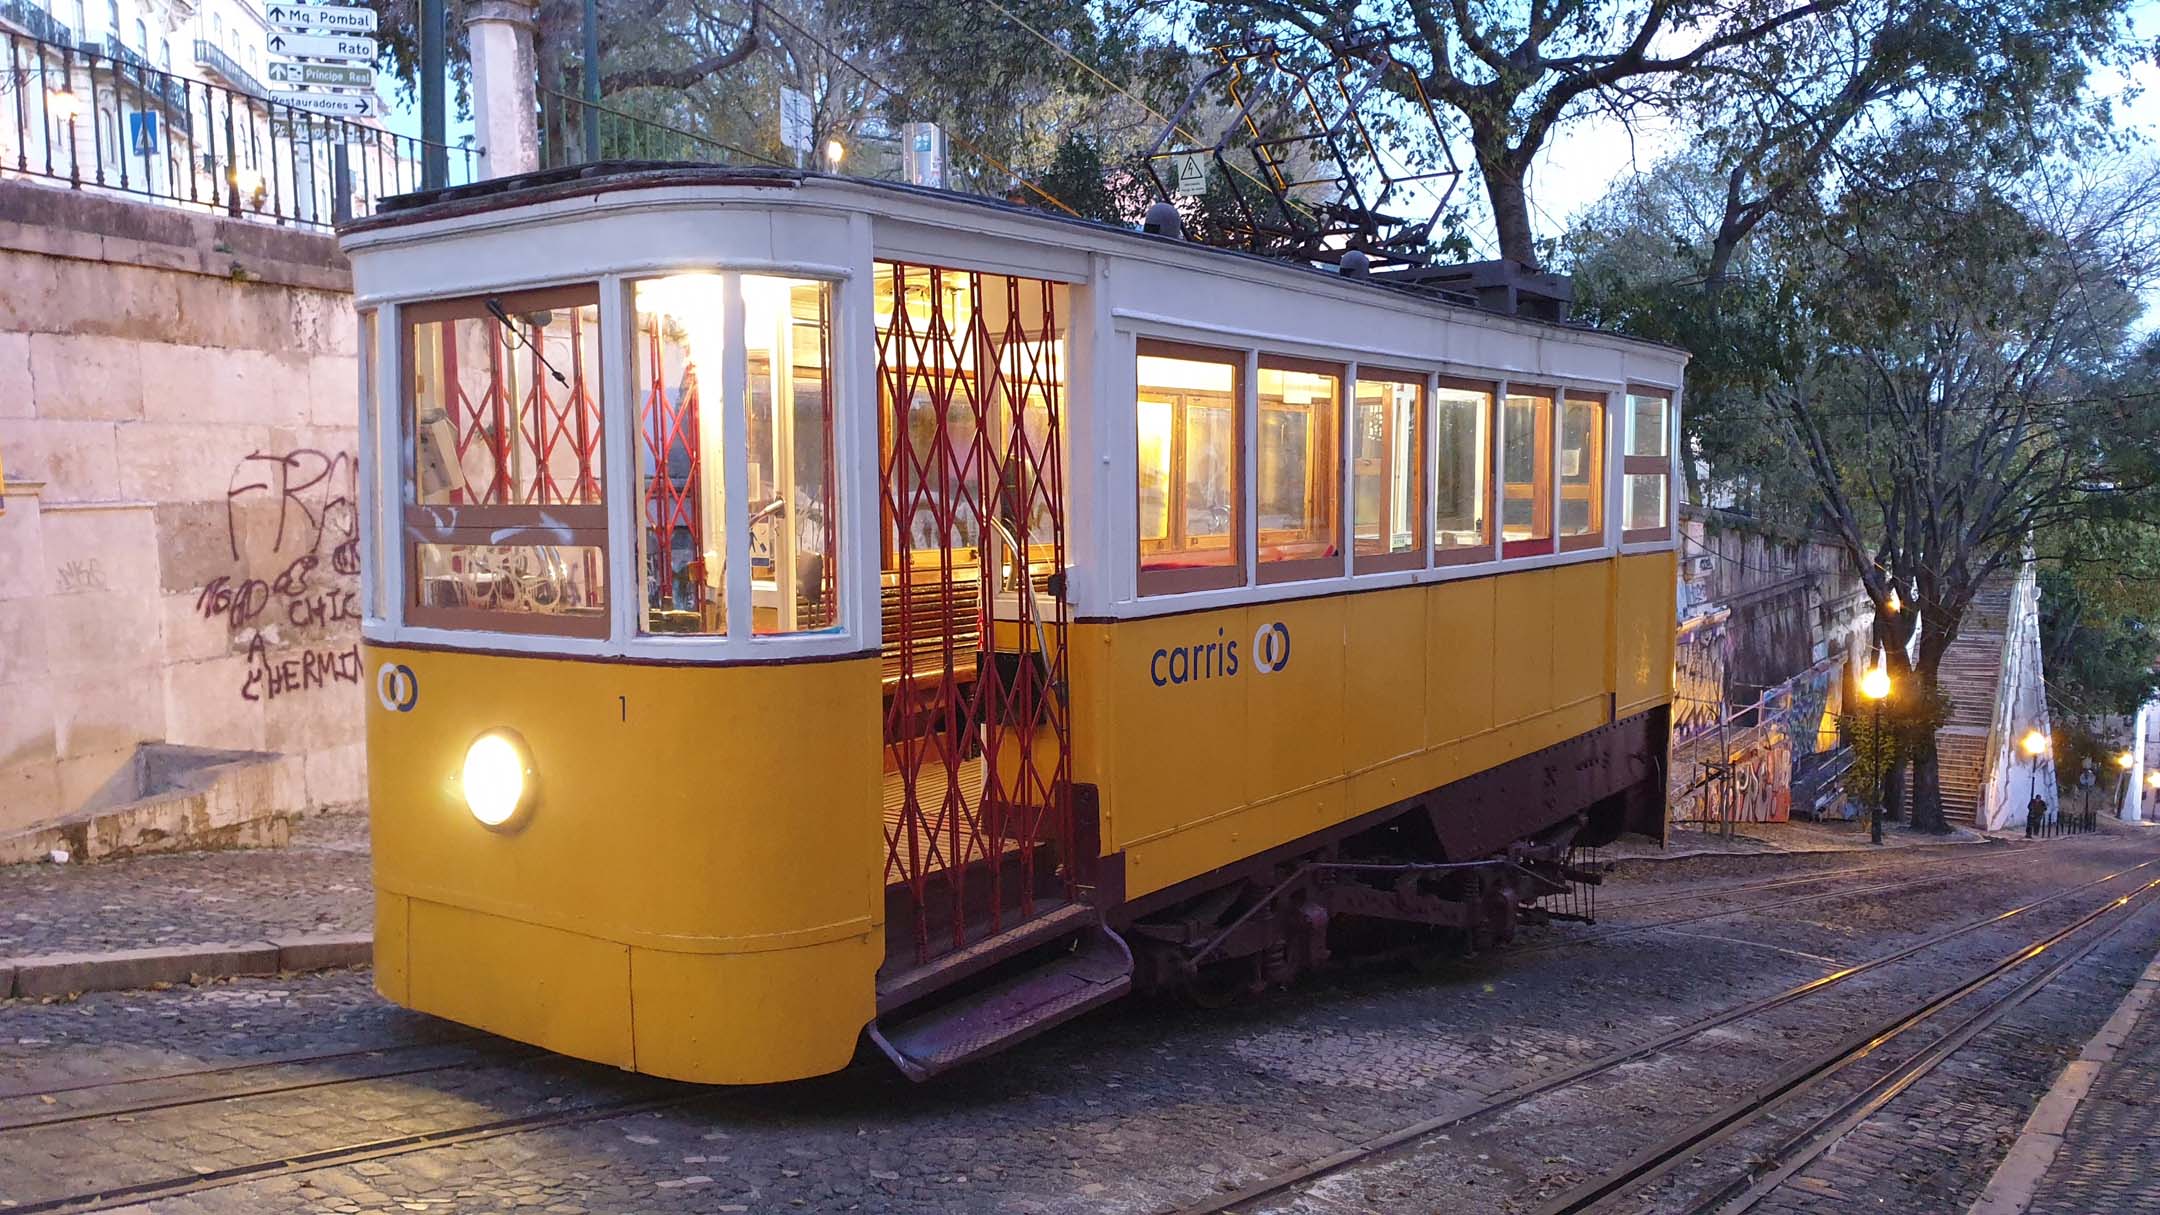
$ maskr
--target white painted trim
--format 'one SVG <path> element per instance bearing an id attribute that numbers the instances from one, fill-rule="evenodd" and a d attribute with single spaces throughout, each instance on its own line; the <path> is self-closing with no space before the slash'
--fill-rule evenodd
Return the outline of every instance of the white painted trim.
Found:
<path id="1" fill-rule="evenodd" d="M 1243 559 L 1244 587 L 1253 589 L 1259 585 L 1259 555 L 1257 550 L 1258 438 L 1257 380 L 1259 365 L 1259 350 L 1249 347 L 1244 350 L 1243 373 L 1240 379 L 1240 449 L 1233 464 L 1238 473 L 1241 502 L 1239 542 Z M 1134 450 L 1136 512 L 1137 508 L 1137 435 Z"/>
<path id="2" fill-rule="evenodd" d="M 723 311 L 722 402 L 720 426 L 724 467 L 722 492 L 725 523 L 725 554 L 726 636 L 732 641 L 744 641 L 753 635 L 753 610 L 748 529 L 748 423 L 746 413 L 748 394 L 746 323 L 740 272 L 730 271 L 722 274 Z M 701 416 L 699 420 L 701 433 L 710 420 Z"/>
<path id="3" fill-rule="evenodd" d="M 402 626 L 406 615 L 406 575 L 402 506 L 411 471 L 406 465 L 404 393 L 411 370 L 403 365 L 405 317 L 403 305 L 391 304 L 378 308 L 378 336 L 381 359 L 378 365 L 378 426 L 374 444 L 379 490 L 373 516 L 378 537 L 372 553 L 379 563 L 384 607 L 382 626 L 393 634 Z"/>
<path id="4" fill-rule="evenodd" d="M 374 293 L 364 298 L 356 297 L 357 308 L 396 303 L 413 303 L 559 287 L 608 277 L 643 278 L 690 272 L 735 272 L 789 277 L 845 280 L 858 273 L 849 266 L 831 262 L 732 256 L 722 257 L 694 254 L 678 256 L 611 261 L 602 269 L 586 269 L 565 262 L 552 274 L 487 281 L 480 286 L 432 287 Z"/>
<path id="5" fill-rule="evenodd" d="M 633 284 L 623 275 L 610 275 L 600 279 L 601 373 L 599 386 L 603 451 L 602 490 L 607 509 L 609 596 L 612 641 L 637 637 L 646 610 L 643 541 L 645 531 L 641 488 L 637 480 L 642 429 L 632 423 L 638 414 L 640 397 L 635 376 L 636 321 Z"/>
<path id="6" fill-rule="evenodd" d="M 359 527 L 359 591 L 362 622 L 384 620 L 382 605 L 377 596 L 380 563 L 377 461 L 375 446 L 380 404 L 381 339 L 383 312 L 379 310 L 356 310 L 355 319 L 359 349 L 356 372 L 358 407 L 356 474 L 358 478 L 357 523 Z"/>
<path id="7" fill-rule="evenodd" d="M 871 644 L 882 638 L 881 564 L 882 451 L 879 440 L 879 392 L 874 314 L 874 247 L 869 216 L 857 214 L 849 216 L 847 256 L 853 272 L 835 285 L 834 342 L 834 463 L 837 539 L 837 617 L 843 639 Z"/>

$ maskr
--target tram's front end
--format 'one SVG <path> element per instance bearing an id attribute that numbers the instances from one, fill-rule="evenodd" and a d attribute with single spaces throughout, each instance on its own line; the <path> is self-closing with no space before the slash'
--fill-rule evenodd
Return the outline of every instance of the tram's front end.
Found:
<path id="1" fill-rule="evenodd" d="M 490 224 L 381 225 L 346 236 L 360 287 L 366 479 L 368 754 L 376 897 L 376 985 L 396 1003 L 575 1057 L 697 1082 L 754 1083 L 817 1075 L 846 1066 L 875 1010 L 875 975 L 883 953 L 879 657 L 858 621 L 876 621 L 876 590 L 850 608 L 835 477 L 853 438 L 836 434 L 834 323 L 846 276 L 784 272 L 728 244 L 742 228 L 709 222 L 681 229 L 718 243 L 693 270 L 651 274 L 653 221 L 632 211 L 575 219 L 511 208 Z M 560 278 L 486 285 L 492 267 L 519 276 L 559 262 Z M 507 228 L 526 257 L 506 262 L 493 244 Z"/>

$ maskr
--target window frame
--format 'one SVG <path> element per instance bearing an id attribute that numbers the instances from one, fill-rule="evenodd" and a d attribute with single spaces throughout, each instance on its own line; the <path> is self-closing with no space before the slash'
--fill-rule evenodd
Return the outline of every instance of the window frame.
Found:
<path id="1" fill-rule="evenodd" d="M 1673 490 L 1677 480 L 1677 389 L 1631 381 L 1621 388 L 1621 398 L 1626 404 L 1626 420 L 1620 431 L 1620 453 L 1619 486 L 1621 542 L 1625 544 L 1653 543 L 1671 540 L 1678 512 Z M 1638 529 L 1627 527 L 1630 504 L 1627 488 L 1629 476 L 1658 475 L 1664 482 L 1664 522 L 1656 528 Z M 1660 399 L 1663 403 L 1664 454 L 1639 456 L 1631 453 L 1635 424 L 1633 398 L 1638 396 Z"/>
<path id="2" fill-rule="evenodd" d="M 1493 441 L 1494 445 L 1493 484 L 1495 499 L 1492 530 L 1501 560 L 1550 556 L 1560 551 L 1557 543 L 1558 485 L 1558 417 L 1563 391 L 1557 383 L 1525 383 L 1502 380 L 1494 405 Z M 1509 399 L 1518 396 L 1542 400 L 1545 406 L 1534 419 L 1532 457 L 1533 477 L 1528 498 L 1532 505 L 1534 534 L 1542 522 L 1542 533 L 1515 540 L 1507 539 L 1504 515 L 1509 497 L 1505 473 L 1506 417 Z M 1537 447 L 1542 441 L 1544 458 L 1538 459 Z"/>
<path id="3" fill-rule="evenodd" d="M 1564 388 L 1557 401 L 1554 428 L 1554 478 L 1555 504 L 1553 530 L 1561 553 L 1605 548 L 1610 528 L 1606 506 L 1611 494 L 1613 473 L 1608 454 L 1611 431 L 1611 391 L 1580 388 Z M 1595 429 L 1585 447 L 1594 464 L 1587 488 L 1587 499 L 1592 515 L 1592 525 L 1587 532 L 1571 536 L 1561 531 L 1561 519 L 1568 496 L 1568 487 L 1558 465 L 1562 452 L 1566 408 L 1571 403 L 1589 405 L 1597 411 Z"/>
<path id="4" fill-rule="evenodd" d="M 1508 386 L 1503 378 L 1486 380 L 1454 375 L 1440 375 L 1433 378 L 1433 391 L 1428 394 L 1427 415 L 1429 462 L 1433 487 L 1438 485 L 1440 449 L 1437 426 L 1432 421 L 1439 407 L 1438 389 L 1485 393 L 1487 399 L 1480 420 L 1485 433 L 1481 448 L 1484 505 L 1481 542 L 1475 545 L 1443 546 L 1439 543 L 1436 493 L 1428 513 L 1433 568 L 1490 563 L 1500 560 L 1497 508 L 1500 502 L 1498 476 L 1499 409 Z"/>
<path id="5" fill-rule="evenodd" d="M 397 425 L 393 428 L 398 448 L 394 557 L 400 570 L 398 616 L 406 626 L 470 633 L 505 633 L 602 641 L 611 637 L 617 592 L 611 555 L 611 482 L 605 473 L 611 445 L 606 406 L 610 367 L 606 360 L 607 311 L 600 281 L 584 280 L 525 290 L 471 293 L 404 304 L 398 308 Z M 485 306 L 491 299 L 509 314 L 544 308 L 593 307 L 597 312 L 595 366 L 590 370 L 591 388 L 600 405 L 600 504 L 419 504 L 414 386 L 418 326 L 474 318 L 498 325 Z M 607 594 L 601 611 L 589 617 L 553 616 L 486 609 L 434 607 L 417 602 L 416 560 L 418 544 L 506 546 L 501 537 L 527 529 L 549 537 L 569 535 L 558 547 L 597 548 Z"/>
<path id="6" fill-rule="evenodd" d="M 1355 522 L 1357 466 L 1354 441 L 1343 442 L 1344 496 L 1350 505 L 1342 525 L 1351 556 L 1351 576 L 1427 568 L 1433 558 L 1434 540 L 1428 490 L 1432 475 L 1432 413 L 1435 397 L 1432 374 L 1358 362 L 1349 383 L 1344 408 L 1344 435 L 1355 435 L 1358 387 L 1369 379 L 1376 384 L 1413 385 L 1420 395 L 1413 415 L 1417 432 L 1410 462 L 1414 544 L 1407 552 L 1359 553 Z M 1388 442 L 1390 475 L 1385 485 L 1391 499 L 1393 482 L 1392 441 Z"/>
<path id="7" fill-rule="evenodd" d="M 1140 393 L 1146 389 L 1137 378 L 1140 357 L 1160 357 L 1222 365 L 1232 369 L 1232 514 L 1229 524 L 1231 561 L 1225 564 L 1171 569 L 1148 569 L 1146 561 L 1148 554 L 1140 537 L 1141 477 L 1137 424 L 1132 447 L 1133 554 L 1136 596 L 1142 598 L 1245 587 L 1251 563 L 1248 548 L 1249 473 L 1245 453 L 1248 418 L 1254 417 L 1254 377 L 1247 374 L 1249 350 L 1140 336 L 1136 339 L 1132 364 L 1134 370 L 1133 415 L 1137 421 Z M 1176 530 L 1177 510 L 1171 510 L 1172 535 Z M 1173 456 L 1173 483 L 1180 462 Z M 1173 441 L 1182 431 L 1173 421 Z"/>
<path id="8" fill-rule="evenodd" d="M 1257 497 L 1257 467 L 1254 476 L 1251 561 L 1257 585 L 1306 581 L 1342 575 L 1344 564 L 1344 524 L 1342 508 L 1346 451 L 1343 444 L 1345 387 L 1349 382 L 1350 364 L 1260 352 L 1255 370 L 1252 398 L 1253 437 L 1253 465 L 1259 464 L 1259 425 L 1263 410 L 1259 399 L 1258 372 L 1273 370 L 1331 377 L 1335 383 L 1335 416 L 1332 428 L 1308 424 L 1309 441 L 1324 440 L 1328 444 L 1327 459 L 1312 450 L 1307 452 L 1307 472 L 1333 466 L 1333 483 L 1320 493 L 1308 484 L 1306 495 L 1309 511 L 1313 502 L 1327 502 L 1333 535 L 1300 542 L 1323 544 L 1328 550 L 1317 555 L 1267 560 L 1260 553 L 1268 538 L 1261 533 Z"/>

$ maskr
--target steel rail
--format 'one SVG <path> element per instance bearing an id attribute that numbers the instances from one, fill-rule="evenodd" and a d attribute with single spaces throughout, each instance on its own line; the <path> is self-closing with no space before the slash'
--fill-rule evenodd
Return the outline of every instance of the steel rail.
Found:
<path id="1" fill-rule="evenodd" d="M 1985 987 L 2005 977 L 2109 915 L 2160 889 L 2159 877 L 2130 893 L 2108 901 L 2065 927 L 1996 961 L 1990 966 L 1772 1079 L 1746 1096 L 1711 1113 L 1684 1130 L 1535 1210 L 1537 1215 L 1578 1215 L 1625 1191 L 1658 1178 L 1805 1091 L 1836 1076 Z M 2130 920 L 2126 916 L 2054 967 L 1986 1007 L 1894 1069 L 1886 1079 L 1897 1079 L 1910 1063 L 1920 1060 L 1964 1029 L 1977 1034 L 1984 1018 L 2002 1015 L 2090 953 Z M 1828 1119 L 1835 1122 L 1868 1103 L 1884 1081 L 1878 1081 Z M 1938 1056 L 1888 1093 L 1892 1097 L 1942 1060 Z"/>
<path id="2" fill-rule="evenodd" d="M 515 1116 L 482 1123 L 409 1134 L 211 1170 L 197 1174 L 129 1184 L 76 1195 L 22 1203 L 6 1208 L 9 1215 L 41 1215 L 48 1212 L 89 1212 L 139 1204 L 272 1177 L 294 1175 L 433 1148 L 459 1145 L 530 1131 L 674 1108 L 718 1099 L 719 1093 L 703 1089 L 693 1092 Z"/>
<path id="3" fill-rule="evenodd" d="M 251 1098 L 322 1089 L 372 1081 L 492 1065 L 530 1058 L 540 1053 L 538 1049 L 513 1043 L 495 1047 L 484 1047 L 460 1059 L 386 1069 L 364 1073 L 227 1090 L 206 1094 L 86 1110 L 75 1110 L 46 1117 L 13 1121 L 0 1121 L 0 1135 L 53 1126 L 164 1111 Z"/>
<path id="4" fill-rule="evenodd" d="M 0 1102 L 35 1099 L 97 1089 L 158 1083 L 315 1062 L 322 1062 L 456 1045 L 489 1037 L 477 1031 L 451 1035 L 428 1042 L 388 1043 L 378 1046 L 352 1048 L 329 1052 L 301 1052 L 215 1066 L 134 1076 L 127 1076 L 35 1089 L 0 1090 Z"/>
<path id="5" fill-rule="evenodd" d="M 1643 908 L 1692 899 L 1715 898 L 1730 894 L 1743 894 L 1911 868 L 1922 862 L 1886 861 L 1879 863 L 1828 869 L 1813 874 L 1791 875 L 1751 882 L 1740 882 L 1682 890 L 1640 899 L 1604 902 L 1602 906 L 1615 911 Z M 1944 864 L 1961 866 L 1982 866 L 2010 859 L 2033 844 L 2005 844 L 1983 856 L 1952 858 Z M 1779 855 L 1774 853 L 1740 855 Z"/>
<path id="6" fill-rule="evenodd" d="M 1713 1014 L 1639 1044 L 1620 1049 L 1545 1078 L 1518 1085 L 1469 1110 L 1423 1120 L 1383 1134 L 1352 1147 L 1309 1162 L 1230 1193 L 1211 1196 L 1189 1206 L 1177 1208 L 1174 1215 L 1218 1215 L 1282 1193 L 1355 1164 L 1371 1160 L 1445 1130 L 1504 1112 L 1538 1097 L 1573 1086 L 1633 1062 L 1659 1054 L 1717 1028 L 1781 1007 L 1879 968 L 1900 962 L 1947 942 L 1999 924 L 2100 885 L 2160 865 L 2158 857 L 1966 923 L 1898 949 L 1806 981 L 1785 990 Z"/>
<path id="7" fill-rule="evenodd" d="M 2133 922 L 2126 916 L 2045 972 L 1966 1018 L 1892 1071 L 1779 1146 L 1771 1156 L 1780 1163 L 1766 1174 L 1754 1171 L 1703 1200 L 1693 1210 L 1695 1215 L 1739 1215 L 1752 1209 L 1788 1179 L 1836 1145 L 1841 1139 L 1954 1055 L 1956 1051 L 2081 962 Z"/>

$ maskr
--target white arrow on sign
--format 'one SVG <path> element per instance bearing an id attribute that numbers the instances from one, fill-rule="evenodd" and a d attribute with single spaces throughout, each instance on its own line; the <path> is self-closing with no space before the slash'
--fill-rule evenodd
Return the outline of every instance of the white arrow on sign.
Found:
<path id="1" fill-rule="evenodd" d="M 271 96 L 272 101 L 315 113 L 343 117 L 373 117 L 380 113 L 379 99 L 369 94 L 322 93 L 305 93 L 273 89 Z"/>
<path id="2" fill-rule="evenodd" d="M 268 49 L 272 55 L 281 56 L 371 61 L 377 57 L 377 43 L 372 37 L 336 35 L 316 35 L 273 32 L 268 39 Z"/>
<path id="3" fill-rule="evenodd" d="M 310 4 L 284 3 L 271 5 L 267 10 L 268 21 L 273 26 L 288 30 L 326 30 L 355 33 L 373 33 L 377 27 L 377 13 L 367 8 Z"/>
<path id="4" fill-rule="evenodd" d="M 323 86 L 327 87 L 372 89 L 374 85 L 374 71 L 372 67 L 343 64 L 303 63 L 271 61 L 266 68 L 267 79 L 271 84 Z"/>

